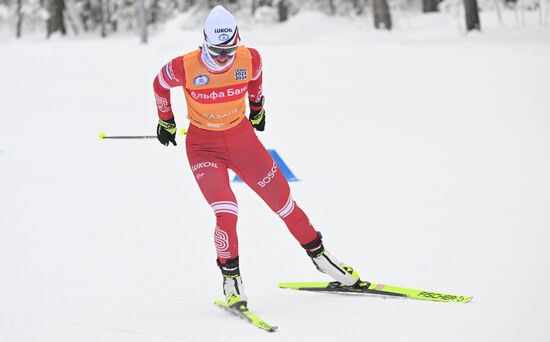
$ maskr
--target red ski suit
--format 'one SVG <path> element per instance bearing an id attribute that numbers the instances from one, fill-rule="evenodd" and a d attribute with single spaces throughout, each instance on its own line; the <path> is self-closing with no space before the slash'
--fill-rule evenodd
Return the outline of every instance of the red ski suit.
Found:
<path id="1" fill-rule="evenodd" d="M 245 117 L 245 92 L 251 101 L 258 102 L 262 96 L 262 68 L 260 54 L 254 49 L 240 46 L 230 67 L 222 72 L 214 73 L 202 63 L 200 49 L 173 59 L 162 68 L 153 82 L 159 117 L 164 120 L 173 118 L 170 102 L 170 89 L 179 86 L 183 87 L 188 108 L 189 127 L 186 140 L 186 149 L 190 166 L 201 191 L 205 198 L 212 208 L 216 217 L 214 241 L 219 261 L 223 263 L 238 256 L 238 240 L 236 228 L 238 213 L 237 200 L 230 186 L 228 169 L 232 170 L 251 188 L 258 194 L 273 211 L 279 215 L 298 242 L 303 245 L 311 242 L 317 238 L 317 234 L 306 215 L 296 204 L 291 195 L 288 183 L 276 164 L 257 137 L 251 124 Z"/>

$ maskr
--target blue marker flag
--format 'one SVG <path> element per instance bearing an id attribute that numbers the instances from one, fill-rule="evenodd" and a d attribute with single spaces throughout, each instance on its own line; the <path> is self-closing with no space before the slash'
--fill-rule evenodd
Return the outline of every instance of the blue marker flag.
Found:
<path id="1" fill-rule="evenodd" d="M 268 152 L 276 163 L 279 169 L 287 180 L 289 182 L 301 181 L 292 173 L 292 172 L 287 165 L 276 151 L 276 150 L 271 149 L 267 149 Z M 243 181 L 237 174 L 232 180 L 232 182 L 243 182 Z"/>

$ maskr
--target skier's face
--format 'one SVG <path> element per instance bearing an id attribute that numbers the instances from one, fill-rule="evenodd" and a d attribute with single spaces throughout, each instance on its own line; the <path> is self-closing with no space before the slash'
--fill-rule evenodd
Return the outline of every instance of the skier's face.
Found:
<path id="1" fill-rule="evenodd" d="M 238 45 L 222 46 L 217 46 L 207 45 L 208 51 L 212 58 L 217 64 L 221 66 L 225 65 L 231 61 L 232 61 Z"/>

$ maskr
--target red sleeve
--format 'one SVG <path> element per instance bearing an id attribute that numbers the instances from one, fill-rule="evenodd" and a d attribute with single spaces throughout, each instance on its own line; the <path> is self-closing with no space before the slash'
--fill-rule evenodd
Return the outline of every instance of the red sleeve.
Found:
<path id="1" fill-rule="evenodd" d="M 262 97 L 262 62 L 260 54 L 257 50 L 252 48 L 248 48 L 250 52 L 252 59 L 252 79 L 248 85 L 248 95 L 249 101 L 255 102 L 259 102 Z M 258 110 L 262 108 L 250 108 Z"/>
<path id="2" fill-rule="evenodd" d="M 168 120 L 174 117 L 171 106 L 170 95 L 170 89 L 179 86 L 183 86 L 185 82 L 185 77 L 183 65 L 183 59 L 181 56 L 173 59 L 165 65 L 162 68 L 153 81 L 154 94 L 159 118 L 163 120 Z"/>

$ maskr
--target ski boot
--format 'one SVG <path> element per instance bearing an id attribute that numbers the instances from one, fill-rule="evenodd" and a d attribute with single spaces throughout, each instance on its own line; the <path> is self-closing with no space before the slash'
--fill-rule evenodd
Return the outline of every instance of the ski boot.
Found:
<path id="1" fill-rule="evenodd" d="M 336 282 L 333 283 L 334 286 L 355 286 L 362 283 L 359 274 L 351 267 L 343 263 L 333 256 L 323 246 L 321 233 L 317 232 L 318 236 L 315 240 L 302 246 L 306 251 L 309 256 L 316 267 L 318 271 L 326 274 L 333 278 Z"/>
<path id="2" fill-rule="evenodd" d="M 226 300 L 227 306 L 244 311 L 247 309 L 247 297 L 244 292 L 243 283 L 240 274 L 238 257 L 232 259 L 228 259 L 225 263 L 221 263 L 218 259 L 217 263 L 222 273 L 223 279 L 223 290 Z"/>

